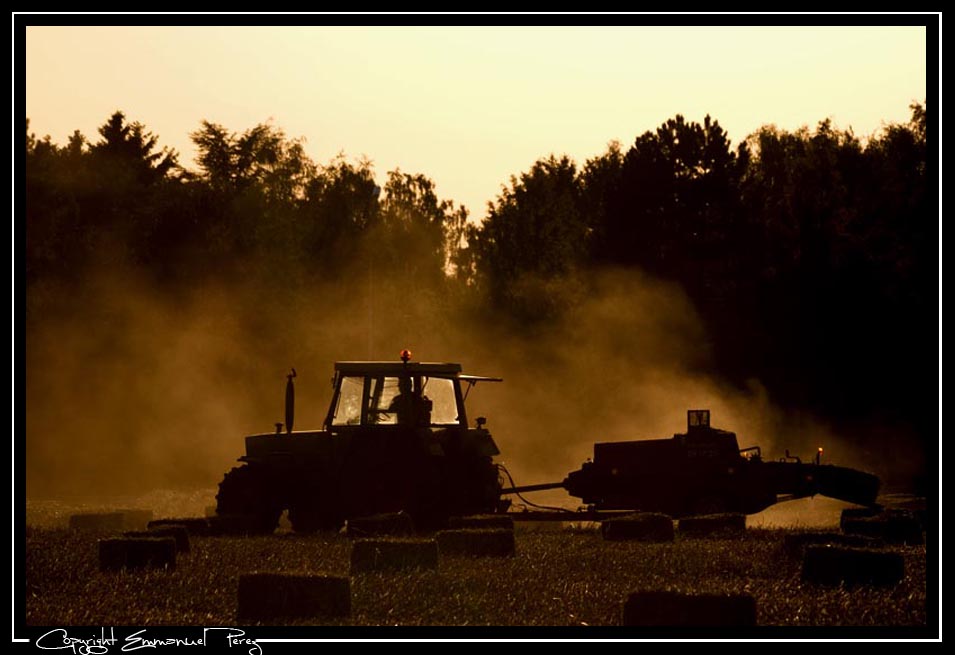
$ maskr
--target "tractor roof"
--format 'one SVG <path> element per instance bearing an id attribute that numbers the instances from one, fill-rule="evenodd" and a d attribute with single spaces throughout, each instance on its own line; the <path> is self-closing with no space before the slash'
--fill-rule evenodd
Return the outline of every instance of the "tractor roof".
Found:
<path id="1" fill-rule="evenodd" d="M 396 376 L 411 374 L 440 375 L 455 377 L 463 370 L 459 363 L 411 362 L 406 363 L 391 361 L 342 361 L 335 363 L 335 370 L 346 375 L 373 375 Z"/>

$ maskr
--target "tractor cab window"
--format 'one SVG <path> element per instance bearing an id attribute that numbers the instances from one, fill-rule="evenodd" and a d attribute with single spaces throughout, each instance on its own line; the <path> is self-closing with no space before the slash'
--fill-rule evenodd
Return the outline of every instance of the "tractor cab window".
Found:
<path id="1" fill-rule="evenodd" d="M 358 425 L 361 421 L 362 400 L 364 385 L 364 377 L 347 376 L 341 379 L 340 388 L 337 404 L 332 419 L 332 425 Z"/>
<path id="2" fill-rule="evenodd" d="M 457 400 L 452 379 L 444 378 L 423 378 L 423 393 L 431 402 L 431 425 L 442 426 L 459 424 Z"/>
<path id="3" fill-rule="evenodd" d="M 411 411 L 412 381 L 409 377 L 402 380 L 395 377 L 379 377 L 372 380 L 368 411 L 368 422 L 372 424 L 394 425 L 399 423 L 399 412 L 402 419 L 406 418 L 405 413 Z"/>
<path id="4" fill-rule="evenodd" d="M 411 425 L 419 427 L 453 424 L 457 421 L 456 399 L 452 380 L 414 376 L 371 378 L 369 390 L 367 420 L 368 424 L 387 425 Z"/>
<path id="5" fill-rule="evenodd" d="M 331 423 L 334 426 L 377 425 L 411 425 L 419 427 L 445 427 L 459 424 L 458 397 L 453 379 L 414 375 L 402 376 L 370 376 L 343 376 L 340 381 L 339 391 Z"/>
<path id="6" fill-rule="evenodd" d="M 697 428 L 706 428 L 710 427 L 710 410 L 687 410 L 687 421 L 688 429 Z"/>

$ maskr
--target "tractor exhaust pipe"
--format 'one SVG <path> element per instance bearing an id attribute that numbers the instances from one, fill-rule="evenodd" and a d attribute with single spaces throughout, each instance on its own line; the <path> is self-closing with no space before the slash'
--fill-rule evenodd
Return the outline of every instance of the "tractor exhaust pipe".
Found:
<path id="1" fill-rule="evenodd" d="M 295 398 L 293 378 L 297 376 L 295 369 L 291 367 L 291 373 L 287 375 L 287 379 L 285 403 L 285 424 L 287 434 L 291 434 L 293 428 L 294 416 L 294 410 Z"/>

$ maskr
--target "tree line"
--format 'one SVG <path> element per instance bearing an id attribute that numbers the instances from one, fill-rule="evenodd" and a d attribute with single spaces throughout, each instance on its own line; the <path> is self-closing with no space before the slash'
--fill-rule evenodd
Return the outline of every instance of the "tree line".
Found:
<path id="1" fill-rule="evenodd" d="M 734 383 L 757 377 L 785 404 L 846 418 L 875 412 L 917 424 L 923 436 L 936 433 L 937 387 L 925 376 L 938 362 L 938 223 L 933 201 L 927 194 L 926 105 L 913 103 L 909 122 L 889 125 L 865 140 L 824 120 L 813 128 L 786 131 L 767 124 L 733 148 L 726 132 L 708 115 L 701 124 L 678 116 L 639 136 L 627 147 L 615 142 L 580 166 L 567 156 L 547 155 L 503 185 L 482 223 L 469 222 L 467 209 L 441 197 L 427 176 L 392 170 L 379 188 L 372 162 L 339 156 L 321 166 L 307 157 L 303 142 L 266 123 L 238 133 L 205 120 L 190 136 L 197 150 L 197 170 L 190 170 L 143 125 L 116 111 L 100 128 L 93 142 L 77 131 L 61 146 L 26 130 L 26 269 L 27 292 L 41 284 L 79 285 L 90 268 L 133 269 L 172 290 L 220 277 L 255 281 L 274 288 L 306 287 L 311 281 L 345 279 L 370 255 L 381 271 L 396 272 L 416 286 L 463 301 L 479 315 L 489 310 L 516 331 L 537 330 L 577 301 L 589 273 L 609 267 L 637 269 L 683 286 L 705 324 L 717 372 Z M 28 321 L 42 320 L 43 312 L 28 308 Z"/>

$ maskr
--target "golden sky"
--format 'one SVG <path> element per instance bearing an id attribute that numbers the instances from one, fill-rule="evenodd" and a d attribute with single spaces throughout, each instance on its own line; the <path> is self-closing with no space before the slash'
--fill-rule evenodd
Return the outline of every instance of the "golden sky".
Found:
<path id="1" fill-rule="evenodd" d="M 350 157 L 366 155 L 374 161 L 380 183 L 394 167 L 433 178 L 440 196 L 465 204 L 477 219 L 508 180 L 548 153 L 571 155 L 580 165 L 616 138 L 625 146 L 678 113 L 701 123 L 707 112 L 721 123 L 735 144 L 765 123 L 791 130 L 830 117 L 836 126 L 866 137 L 886 122 L 907 121 L 910 103 L 926 98 L 926 28 L 922 27 L 197 27 L 28 27 L 26 34 L 26 108 L 32 131 L 63 144 L 75 128 L 95 142 L 98 127 L 118 108 L 159 136 L 161 144 L 176 148 L 190 168 L 194 151 L 188 136 L 204 118 L 238 132 L 270 119 L 290 137 L 306 137 L 306 151 L 320 164 L 343 152 Z"/>

